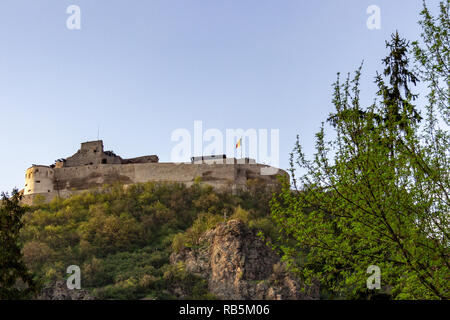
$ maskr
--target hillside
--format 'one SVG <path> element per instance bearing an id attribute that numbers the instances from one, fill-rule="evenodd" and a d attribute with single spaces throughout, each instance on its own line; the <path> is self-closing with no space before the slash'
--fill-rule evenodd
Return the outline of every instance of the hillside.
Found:
<path id="1" fill-rule="evenodd" d="M 182 184 L 144 183 L 125 188 L 121 185 L 105 187 L 101 190 L 83 193 L 64 200 L 55 199 L 50 203 L 36 201 L 24 218 L 25 225 L 21 234 L 24 258 L 27 265 L 47 287 L 67 277 L 66 268 L 70 265 L 78 265 L 81 269 L 81 286 L 95 299 L 162 299 L 259 298 L 280 298 L 280 293 L 290 291 L 282 283 L 275 292 L 269 281 L 275 281 L 274 268 L 282 268 L 278 257 L 255 235 L 260 231 L 268 237 L 276 237 L 276 230 L 269 216 L 269 202 L 273 190 L 265 190 L 256 179 L 248 182 L 248 191 L 235 195 L 220 193 L 198 182 L 189 188 Z M 200 250 L 213 244 L 213 250 L 217 250 L 219 242 L 225 248 L 232 246 L 252 248 L 243 254 L 241 250 L 227 251 L 229 263 L 239 258 L 239 266 L 227 266 L 232 269 L 222 277 L 231 284 L 239 270 L 251 272 L 242 278 L 246 290 L 260 282 L 258 293 L 243 293 L 240 289 L 223 294 L 224 288 L 214 284 L 218 269 L 213 267 L 201 273 L 192 271 L 192 263 L 181 258 L 183 254 Z M 224 230 L 234 227 L 243 234 L 218 241 L 211 238 L 205 242 L 205 234 L 224 234 Z M 255 273 L 251 269 L 263 260 L 262 269 Z M 211 255 L 203 249 L 202 254 L 208 260 Z M 294 295 L 285 294 L 285 298 L 299 298 Z M 245 259 L 254 260 L 244 264 Z"/>

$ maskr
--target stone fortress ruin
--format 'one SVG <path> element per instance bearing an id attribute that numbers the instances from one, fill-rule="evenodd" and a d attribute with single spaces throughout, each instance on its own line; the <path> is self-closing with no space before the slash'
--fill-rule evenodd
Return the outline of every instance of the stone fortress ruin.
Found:
<path id="1" fill-rule="evenodd" d="M 196 180 L 218 189 L 234 192 L 240 189 L 246 189 L 248 179 L 260 179 L 268 186 L 278 184 L 277 175 L 288 175 L 283 170 L 262 164 L 258 164 L 252 159 L 246 158 L 240 159 L 228 158 L 224 155 L 217 155 L 192 157 L 190 163 L 160 163 L 157 155 L 151 155 L 128 159 L 124 159 L 110 151 L 104 151 L 103 140 L 82 143 L 80 149 L 71 157 L 56 160 L 54 164 L 49 166 L 41 165 L 34 165 L 26 170 L 23 202 L 30 205 L 38 195 L 44 198 L 47 203 L 56 197 L 67 197 L 88 190 L 101 188 L 105 184 L 121 183 L 125 185 L 148 182 L 178 182 L 191 186 Z"/>

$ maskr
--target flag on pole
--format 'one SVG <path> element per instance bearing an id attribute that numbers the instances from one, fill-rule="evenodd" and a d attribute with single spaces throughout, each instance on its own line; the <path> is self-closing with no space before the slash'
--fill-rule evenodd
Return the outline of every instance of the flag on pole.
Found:
<path id="1" fill-rule="evenodd" d="M 237 143 L 236 145 L 236 149 L 240 147 L 241 147 L 242 141 L 242 136 Z"/>

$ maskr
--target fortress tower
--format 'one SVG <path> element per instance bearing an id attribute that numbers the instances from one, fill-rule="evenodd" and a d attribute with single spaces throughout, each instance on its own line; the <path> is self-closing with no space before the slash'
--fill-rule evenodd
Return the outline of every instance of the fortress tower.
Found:
<path id="1" fill-rule="evenodd" d="M 54 169 L 47 166 L 35 165 L 26 171 L 25 182 L 24 195 L 46 193 L 52 193 L 54 190 Z"/>

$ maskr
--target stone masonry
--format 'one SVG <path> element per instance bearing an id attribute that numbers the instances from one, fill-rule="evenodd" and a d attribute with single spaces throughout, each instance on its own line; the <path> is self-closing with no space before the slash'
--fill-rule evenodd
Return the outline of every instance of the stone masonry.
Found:
<path id="1" fill-rule="evenodd" d="M 24 197 L 23 202 L 31 205 L 38 194 L 47 201 L 51 201 L 55 197 L 67 197 L 86 190 L 101 188 L 104 184 L 122 183 L 126 185 L 151 181 L 158 182 L 179 182 L 191 186 L 197 178 L 204 183 L 210 185 L 217 189 L 234 191 L 245 188 L 248 179 L 260 179 L 270 186 L 278 183 L 277 175 L 288 175 L 285 171 L 265 165 L 255 163 L 253 159 L 225 159 L 221 162 L 200 162 L 196 161 L 191 163 L 160 163 L 157 155 L 144 156 L 125 160 L 111 151 L 103 151 L 103 140 L 82 143 L 80 149 L 72 156 L 65 159 L 59 159 L 51 166 L 39 165 L 34 165 L 26 171 L 25 180 Z"/>

